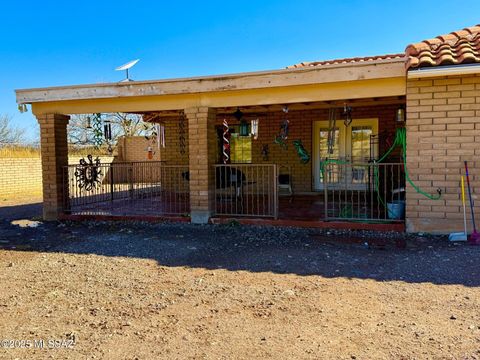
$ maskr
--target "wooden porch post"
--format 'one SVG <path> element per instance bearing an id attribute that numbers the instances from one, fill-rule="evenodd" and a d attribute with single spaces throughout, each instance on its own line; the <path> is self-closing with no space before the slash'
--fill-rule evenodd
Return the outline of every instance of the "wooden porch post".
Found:
<path id="1" fill-rule="evenodd" d="M 194 107 L 185 109 L 185 115 L 188 120 L 189 146 L 190 200 L 191 223 L 208 223 L 209 219 L 214 211 L 215 201 L 214 197 L 215 185 L 215 171 L 213 166 L 215 162 L 215 145 L 216 140 L 215 127 L 216 113 L 215 109 L 204 107 Z"/>
<path id="2" fill-rule="evenodd" d="M 36 116 L 40 126 L 42 171 L 43 187 L 43 216 L 44 220 L 57 220 L 63 208 L 63 191 L 64 187 L 63 170 L 64 166 L 68 165 L 67 127 L 70 116 L 58 114 L 45 114 Z"/>

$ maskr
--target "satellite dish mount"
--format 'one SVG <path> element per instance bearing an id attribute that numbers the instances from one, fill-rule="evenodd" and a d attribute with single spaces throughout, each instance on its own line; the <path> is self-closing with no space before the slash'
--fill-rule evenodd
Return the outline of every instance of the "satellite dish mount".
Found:
<path id="1" fill-rule="evenodd" d="M 120 82 L 128 82 L 133 81 L 129 76 L 129 69 L 133 67 L 140 59 L 136 59 L 116 68 L 115 70 L 118 71 L 126 71 L 126 78 Z"/>

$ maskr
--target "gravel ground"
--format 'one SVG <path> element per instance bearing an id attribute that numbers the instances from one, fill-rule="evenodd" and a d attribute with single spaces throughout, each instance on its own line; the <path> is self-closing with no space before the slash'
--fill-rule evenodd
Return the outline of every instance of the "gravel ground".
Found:
<path id="1" fill-rule="evenodd" d="M 34 227 L 28 221 L 14 225 L 5 219 L 0 225 L 0 339 L 45 340 L 45 349 L 0 349 L 0 358 L 37 359 L 49 358 L 94 359 L 228 359 L 232 358 L 325 359 L 480 359 L 480 247 L 450 244 L 444 238 L 392 233 L 378 233 L 223 225 L 116 223 L 41 223 Z M 58 348 L 48 348 L 48 339 L 59 339 Z"/>

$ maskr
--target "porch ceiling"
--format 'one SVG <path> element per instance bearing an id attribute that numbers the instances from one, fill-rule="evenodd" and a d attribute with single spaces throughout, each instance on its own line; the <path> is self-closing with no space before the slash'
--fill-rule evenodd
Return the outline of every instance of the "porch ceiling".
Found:
<path id="1" fill-rule="evenodd" d="M 366 98 L 405 95 L 405 74 L 404 61 L 400 59 L 388 59 L 356 64 L 338 64 L 316 67 L 205 77 L 181 79 L 88 85 L 22 90 L 16 90 L 18 104 L 32 104 L 32 110 L 35 114 L 56 113 L 68 114 L 102 112 L 136 112 L 162 110 L 175 110 L 198 106 L 220 107 L 257 106 Z"/>
<path id="2" fill-rule="evenodd" d="M 307 102 L 289 104 L 289 110 L 292 111 L 312 110 L 321 109 L 328 109 L 334 107 L 340 108 L 347 104 L 352 108 L 390 105 L 403 105 L 407 102 L 405 96 L 392 96 L 390 97 L 381 97 L 358 99 L 346 99 L 335 101 L 329 101 Z M 241 106 L 242 112 L 246 114 L 259 114 L 273 112 L 281 112 L 285 104 L 273 104 L 270 105 Z M 184 110 L 164 110 L 162 111 L 147 111 L 135 112 L 139 114 L 158 114 L 161 118 L 170 117 L 179 117 Z M 218 114 L 233 114 L 237 108 L 236 106 L 231 107 L 220 107 L 216 108 Z"/>

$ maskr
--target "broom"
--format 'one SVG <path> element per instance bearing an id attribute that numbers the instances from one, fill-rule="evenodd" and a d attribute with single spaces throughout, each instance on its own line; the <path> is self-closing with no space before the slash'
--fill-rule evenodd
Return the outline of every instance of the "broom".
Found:
<path id="1" fill-rule="evenodd" d="M 449 240 L 452 241 L 467 241 L 467 236 L 468 238 L 467 231 L 466 211 L 465 190 L 464 181 L 464 177 L 462 174 L 461 179 L 461 191 L 463 210 L 464 230 L 464 232 L 451 233 L 449 236 Z"/>
<path id="2" fill-rule="evenodd" d="M 469 178 L 468 168 L 467 161 L 464 161 L 465 168 L 466 174 L 467 185 L 469 197 L 470 206 L 471 210 L 471 214 L 473 227 L 473 231 L 469 239 L 469 243 L 473 245 L 480 245 L 480 234 L 477 232 L 476 227 L 475 221 L 474 210 L 473 200 L 471 194 L 471 190 Z"/>

